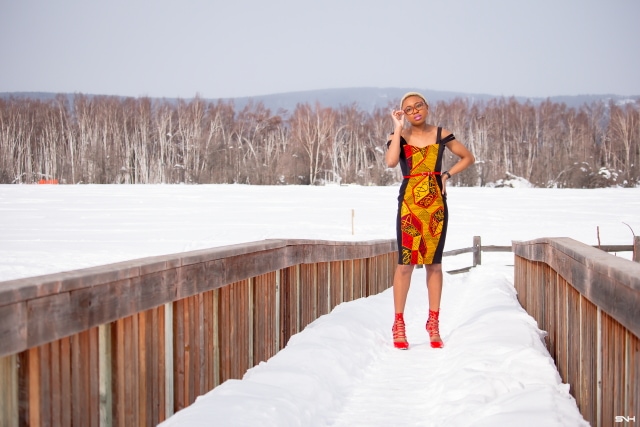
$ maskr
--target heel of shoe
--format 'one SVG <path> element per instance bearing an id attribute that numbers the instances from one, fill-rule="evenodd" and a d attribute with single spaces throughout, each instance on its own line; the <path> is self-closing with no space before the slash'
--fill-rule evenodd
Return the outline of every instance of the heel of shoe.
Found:
<path id="1" fill-rule="evenodd" d="M 392 329 L 393 339 L 393 343 L 395 348 L 404 350 L 408 349 L 409 345 L 406 339 L 405 325 L 403 317 L 403 313 L 396 313 L 394 323 Z"/>
<path id="2" fill-rule="evenodd" d="M 430 337 L 430 344 L 432 348 L 443 348 L 444 344 L 440 338 L 439 327 L 439 311 L 429 310 L 429 316 L 428 320 L 426 324 L 426 329 Z"/>

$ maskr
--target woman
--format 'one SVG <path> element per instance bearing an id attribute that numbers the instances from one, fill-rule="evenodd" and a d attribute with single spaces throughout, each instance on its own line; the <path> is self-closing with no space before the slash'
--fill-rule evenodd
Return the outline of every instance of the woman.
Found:
<path id="1" fill-rule="evenodd" d="M 448 179 L 474 163 L 474 156 L 448 130 L 426 123 L 430 108 L 424 96 L 414 91 L 403 95 L 400 110 L 391 111 L 395 130 L 390 136 L 385 161 L 390 168 L 400 163 L 404 178 L 400 188 L 397 222 L 397 232 L 399 261 L 394 276 L 393 288 L 395 319 L 392 330 L 394 346 L 400 349 L 408 349 L 403 316 L 412 273 L 415 265 L 422 264 L 426 266 L 429 307 L 429 315 L 426 326 L 432 348 L 442 348 L 444 344 L 439 335 L 439 312 L 443 281 L 441 263 L 447 228 L 448 215 L 446 201 L 446 184 Z M 445 147 L 460 158 L 449 170 L 441 172 L 443 155 Z"/>

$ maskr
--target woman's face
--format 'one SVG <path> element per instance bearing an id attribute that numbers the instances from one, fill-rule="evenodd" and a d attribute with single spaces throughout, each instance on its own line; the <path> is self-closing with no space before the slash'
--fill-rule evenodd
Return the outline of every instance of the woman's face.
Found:
<path id="1" fill-rule="evenodd" d="M 417 96 L 408 96 L 404 101 L 402 105 L 402 109 L 406 117 L 411 124 L 415 125 L 424 123 L 428 114 L 428 107 L 425 101 L 421 97 Z"/>

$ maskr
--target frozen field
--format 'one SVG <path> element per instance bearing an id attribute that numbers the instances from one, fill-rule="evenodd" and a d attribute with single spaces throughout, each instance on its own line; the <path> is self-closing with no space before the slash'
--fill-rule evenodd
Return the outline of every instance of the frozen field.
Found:
<path id="1" fill-rule="evenodd" d="M 227 381 L 166 421 L 162 426 L 364 426 L 585 426 L 567 386 L 563 384 L 541 339 L 544 333 L 518 304 L 513 286 L 512 254 L 483 254 L 483 265 L 463 275 L 446 275 L 442 302 L 441 329 L 445 349 L 431 350 L 424 327 L 427 314 L 424 269 L 415 271 L 406 312 L 409 351 L 394 350 L 391 344 L 392 296 L 390 291 L 342 304 L 293 337 L 280 353 L 248 371 L 242 380 Z M 394 239 L 397 187 L 260 187 L 233 185 L 189 186 L 152 185 L 148 186 L 0 186 L 0 280 L 39 275 L 142 257 L 273 238 L 304 238 L 334 240 Z M 519 188 L 449 188 L 450 227 L 445 251 L 470 246 L 474 235 L 481 235 L 485 245 L 510 245 L 512 240 L 527 240 L 541 237 L 564 236 L 592 244 L 608 244 L 632 244 L 632 229 L 640 233 L 640 189 L 562 190 Z M 469 254 L 443 259 L 445 270 L 468 266 L 471 259 Z"/>

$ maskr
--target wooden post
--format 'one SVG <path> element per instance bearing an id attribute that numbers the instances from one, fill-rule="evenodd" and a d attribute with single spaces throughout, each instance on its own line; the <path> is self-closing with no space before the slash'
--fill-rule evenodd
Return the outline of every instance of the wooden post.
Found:
<path id="1" fill-rule="evenodd" d="M 352 235 L 355 235 L 355 209 L 352 209 L 351 212 L 351 223 Z"/>
<path id="2" fill-rule="evenodd" d="M 481 237 L 479 236 L 474 236 L 473 239 L 473 267 L 476 267 L 477 265 L 481 265 L 481 254 L 482 250 L 481 246 Z"/>
<path id="3" fill-rule="evenodd" d="M 633 251 L 633 261 L 638 262 L 640 262 L 640 236 L 634 236 Z"/>

